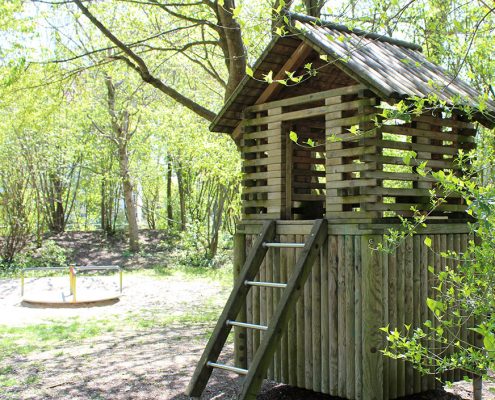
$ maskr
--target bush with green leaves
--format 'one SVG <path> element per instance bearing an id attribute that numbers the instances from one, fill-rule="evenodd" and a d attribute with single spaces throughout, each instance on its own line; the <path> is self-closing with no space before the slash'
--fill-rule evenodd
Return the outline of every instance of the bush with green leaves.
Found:
<path id="1" fill-rule="evenodd" d="M 387 346 L 383 353 L 391 358 L 407 360 L 423 373 L 441 374 L 449 370 L 460 369 L 467 375 L 473 374 L 487 377 L 487 371 L 495 369 L 495 187 L 491 168 L 495 154 L 492 145 L 480 147 L 483 157 L 459 153 L 460 173 L 455 171 L 421 172 L 433 176 L 439 183 L 445 193 L 460 193 L 468 206 L 467 213 L 476 219 L 470 225 L 472 237 L 466 250 L 461 252 L 448 251 L 436 254 L 445 261 L 446 268 L 435 275 L 434 298 L 427 298 L 427 305 L 435 317 L 435 321 L 423 321 L 423 326 L 383 327 L 386 334 Z M 417 223 L 405 222 L 405 230 L 401 233 L 394 232 L 385 240 L 386 246 L 414 232 L 415 226 L 424 225 L 425 217 L 417 217 Z M 433 253 L 431 239 L 427 237 L 424 243 Z M 432 206 L 443 203 L 441 198 L 433 198 Z M 435 273 L 433 266 L 429 266 L 429 274 Z M 463 331 L 471 332 L 466 340 Z"/>
<path id="2" fill-rule="evenodd" d="M 47 240 L 43 242 L 42 246 L 38 248 L 33 244 L 30 245 L 14 258 L 13 263 L 16 267 L 28 268 L 35 267 L 51 267 L 66 266 L 68 262 L 68 251 L 52 240 Z"/>

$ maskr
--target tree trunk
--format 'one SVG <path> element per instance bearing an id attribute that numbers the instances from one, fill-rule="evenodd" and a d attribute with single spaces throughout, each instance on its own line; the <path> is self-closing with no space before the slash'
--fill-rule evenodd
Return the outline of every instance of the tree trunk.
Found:
<path id="1" fill-rule="evenodd" d="M 124 196 L 124 200 L 127 213 L 129 240 L 129 245 L 130 251 L 135 252 L 139 250 L 139 235 L 136 208 L 134 200 L 134 191 L 129 171 L 129 157 L 128 144 L 133 134 L 130 130 L 130 116 L 127 110 L 117 113 L 115 107 L 115 87 L 110 76 L 105 76 L 105 82 L 107 87 L 108 99 L 108 111 L 111 117 L 112 134 L 112 141 L 117 144 L 119 161 L 120 177 L 122 181 L 122 187 Z"/>
<path id="2" fill-rule="evenodd" d="M 180 208 L 180 231 L 185 231 L 186 229 L 186 214 L 185 195 L 184 182 L 181 165 L 182 164 L 178 163 L 178 169 L 177 167 L 176 172 L 178 183 L 179 198 Z"/>
<path id="3" fill-rule="evenodd" d="M 218 189 L 219 190 L 217 203 L 214 205 L 213 212 L 212 235 L 211 240 L 209 244 L 208 255 L 209 258 L 212 259 L 216 256 L 218 248 L 219 238 L 219 234 L 222 224 L 224 207 L 225 203 L 227 189 L 222 186 L 219 186 Z"/>
<path id="4" fill-rule="evenodd" d="M 127 215 L 129 234 L 129 245 L 130 251 L 135 252 L 139 251 L 139 235 L 135 203 L 133 198 L 134 192 L 129 173 L 129 163 L 127 151 L 127 146 L 121 146 L 118 151 L 119 157 L 119 163 L 121 175 L 125 206 L 127 211 L 126 215 Z"/>
<path id="5" fill-rule="evenodd" d="M 170 156 L 168 154 L 167 159 L 168 159 L 167 164 L 167 187 L 166 191 L 167 201 L 167 225 L 170 229 L 173 225 L 173 219 L 172 196 L 172 163 L 170 159 Z"/>
<path id="6" fill-rule="evenodd" d="M 318 18 L 320 18 L 321 14 L 321 10 L 323 6 L 326 2 L 326 0 L 304 0 L 304 4 L 306 9 L 306 13 L 311 16 Z"/>

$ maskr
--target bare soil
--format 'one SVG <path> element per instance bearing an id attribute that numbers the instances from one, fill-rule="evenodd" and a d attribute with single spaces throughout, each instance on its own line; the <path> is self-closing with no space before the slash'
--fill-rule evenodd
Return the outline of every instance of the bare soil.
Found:
<path id="1" fill-rule="evenodd" d="M 66 249 L 69 263 L 70 261 L 79 265 L 118 265 L 130 269 L 134 269 L 152 267 L 159 264 L 167 263 L 167 257 L 175 244 L 176 239 L 161 231 L 149 230 L 140 230 L 140 239 L 141 249 L 139 253 L 135 254 L 131 254 L 128 249 L 127 235 L 123 232 L 117 232 L 114 236 L 109 236 L 100 231 L 71 231 L 52 236 L 49 239 L 54 241 L 58 245 Z"/>

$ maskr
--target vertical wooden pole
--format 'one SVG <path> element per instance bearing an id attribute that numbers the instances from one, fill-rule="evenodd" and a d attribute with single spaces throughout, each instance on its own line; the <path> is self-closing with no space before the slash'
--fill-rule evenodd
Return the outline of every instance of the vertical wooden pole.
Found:
<path id="1" fill-rule="evenodd" d="M 283 335 L 277 347 L 277 350 L 274 355 L 273 366 L 273 370 L 274 380 L 279 382 L 282 381 L 281 370 L 281 349 L 284 335 Z M 280 276 L 280 266 L 280 256 L 281 250 L 276 248 L 273 249 L 272 269 L 271 276 L 272 282 L 282 282 Z M 270 311 L 268 317 L 268 321 L 271 322 L 273 314 L 278 304 L 279 299 L 280 289 L 276 289 L 270 288 L 271 296 L 269 296 L 271 300 Z"/>
<path id="2" fill-rule="evenodd" d="M 346 337 L 346 384 L 347 388 L 346 393 L 346 398 L 351 399 L 355 398 L 355 343 L 355 300 L 354 287 L 355 289 L 354 260 L 355 256 L 354 251 L 354 237 L 351 235 L 345 235 L 345 280 L 346 296 L 345 294 L 346 304 L 346 329 L 345 333 Z"/>
<path id="3" fill-rule="evenodd" d="M 389 274 L 389 254 L 385 252 L 381 254 L 383 264 L 382 265 L 383 300 L 382 302 L 383 316 L 383 321 L 384 327 L 390 325 L 389 314 L 389 287 L 390 283 Z M 384 394 L 383 392 L 384 399 L 388 399 L 391 398 L 389 391 L 390 389 L 390 363 L 391 359 L 388 357 L 383 357 Z M 356 286 L 356 292 L 358 289 Z M 356 337 L 356 343 L 358 340 Z"/>
<path id="4" fill-rule="evenodd" d="M 322 325 L 321 314 L 322 303 L 321 294 L 321 271 L 320 267 L 321 259 L 321 250 L 313 267 L 311 284 L 312 288 L 312 297 L 311 301 L 312 305 L 312 350 L 313 358 L 312 363 L 313 371 L 312 375 L 313 379 L 311 391 L 321 392 L 322 373 L 321 368 L 321 346 L 322 336 L 321 329 Z"/>
<path id="5" fill-rule="evenodd" d="M 306 356 L 311 356 L 311 354 L 305 354 L 305 301 L 304 290 L 302 294 L 298 299 L 296 309 L 296 332 L 297 360 L 297 386 L 303 388 L 305 387 L 305 378 L 306 380 L 305 367 L 306 367 L 305 360 Z M 295 235 L 296 242 L 301 242 L 303 238 L 301 235 Z M 301 250 L 296 248 L 295 253 L 296 253 L 295 260 L 299 258 Z"/>
<path id="6" fill-rule="evenodd" d="M 329 243 L 327 242 L 321 251 L 320 267 L 321 285 L 321 362 L 321 392 L 329 394 L 329 364 L 330 360 L 329 351 L 329 322 L 330 318 L 329 311 L 329 294 L 330 290 L 329 285 L 328 254 Z"/>
<path id="7" fill-rule="evenodd" d="M 396 299 L 397 305 L 397 328 L 403 332 L 405 320 L 404 318 L 405 314 L 405 301 L 404 297 L 405 291 L 405 244 L 403 240 L 399 245 L 397 251 L 397 295 Z M 406 395 L 405 382 L 405 361 L 400 358 L 397 362 L 397 396 L 402 397 Z"/>
<path id="8" fill-rule="evenodd" d="M 364 235 L 361 237 L 362 285 L 363 317 L 362 323 L 363 333 L 363 400 L 383 400 L 383 368 L 382 357 L 380 351 L 383 347 L 382 334 L 380 330 L 383 325 L 382 294 L 382 260 L 381 253 L 373 249 L 381 241 L 381 236 L 377 235 Z"/>
<path id="9" fill-rule="evenodd" d="M 338 285 L 337 284 L 338 306 L 338 396 L 344 398 L 346 397 L 346 350 L 347 346 L 346 339 L 346 301 L 345 294 L 346 296 L 345 277 L 345 236 L 339 234 L 338 239 L 338 275 L 337 279 Z"/>
<path id="10" fill-rule="evenodd" d="M 403 294 L 405 297 L 405 301 L 404 312 L 405 310 L 404 324 L 412 326 L 413 322 L 413 312 L 414 308 L 413 301 L 413 271 L 414 267 L 413 252 L 413 239 L 410 235 L 405 238 L 405 290 Z M 405 387 L 406 395 L 412 394 L 414 390 L 414 373 L 412 364 L 408 363 L 405 363 L 405 371 L 406 375 L 405 382 Z M 400 329 L 405 329 L 402 325 Z"/>
<path id="11" fill-rule="evenodd" d="M 397 257 L 398 251 L 394 250 L 391 254 L 388 255 L 388 292 L 389 290 L 388 307 L 390 329 L 398 326 L 397 311 Z M 398 387 L 397 370 L 398 360 L 389 359 L 389 373 L 388 371 L 389 378 L 389 398 L 394 399 L 398 397 Z"/>
<path id="12" fill-rule="evenodd" d="M 289 382 L 290 386 L 297 386 L 299 381 L 298 374 L 298 368 L 299 364 L 297 359 L 298 355 L 297 346 L 297 333 L 299 309 L 302 299 L 300 298 L 296 306 L 296 311 L 289 320 L 288 331 L 288 360 Z M 287 278 L 286 283 L 291 276 L 296 260 L 295 249 L 286 249 L 287 257 Z M 295 235 L 287 235 L 287 242 L 295 242 L 296 238 Z"/>
<path id="13" fill-rule="evenodd" d="M 285 204 L 284 215 L 286 219 L 292 219 L 292 204 L 293 182 L 293 161 L 292 163 L 293 155 L 293 143 L 288 133 L 285 136 Z M 285 133 L 285 129 L 281 130 Z"/>
<path id="14" fill-rule="evenodd" d="M 338 325 L 339 321 L 338 314 L 338 266 L 339 262 L 338 253 L 338 235 L 331 235 L 328 240 L 328 266 L 329 284 L 328 288 L 329 296 L 329 377 L 329 393 L 334 396 L 338 396 L 338 351 Z"/>
<path id="15" fill-rule="evenodd" d="M 234 350 L 235 365 L 239 368 L 247 369 L 247 340 L 246 329 L 244 328 L 235 327 L 234 332 L 235 343 Z M 234 258 L 233 262 L 234 276 L 234 280 L 236 280 L 244 264 L 246 257 L 246 236 L 237 232 L 234 236 Z M 246 306 L 243 306 L 237 317 L 237 321 L 247 321 L 247 317 Z"/>
<path id="16" fill-rule="evenodd" d="M 304 292 L 302 297 L 304 297 L 304 324 L 302 330 L 304 334 L 304 342 L 305 364 L 304 372 L 305 382 L 304 387 L 309 390 L 312 390 L 313 378 L 313 360 L 312 335 L 316 333 L 312 331 L 313 326 L 312 325 L 313 314 L 312 305 L 312 277 L 315 269 L 312 269 L 304 287 Z M 299 241 L 304 242 L 306 238 L 300 237 Z"/>
<path id="17" fill-rule="evenodd" d="M 355 294 L 354 298 L 355 304 L 355 363 L 355 400 L 362 400 L 362 388 L 363 384 L 362 377 L 362 356 L 363 352 L 362 343 L 362 286 L 361 240 L 360 236 L 356 235 L 354 239 L 355 246 L 354 250 L 355 282 Z"/>
<path id="18" fill-rule="evenodd" d="M 420 271 L 421 263 L 420 248 L 421 244 L 419 235 L 414 235 L 412 239 L 413 239 L 413 327 L 421 327 L 422 322 L 420 316 L 420 310 L 425 307 L 425 303 L 421 303 L 421 293 L 420 289 L 421 279 L 421 269 Z M 421 375 L 417 369 L 413 369 L 414 379 L 414 393 L 418 393 L 421 392 Z"/>

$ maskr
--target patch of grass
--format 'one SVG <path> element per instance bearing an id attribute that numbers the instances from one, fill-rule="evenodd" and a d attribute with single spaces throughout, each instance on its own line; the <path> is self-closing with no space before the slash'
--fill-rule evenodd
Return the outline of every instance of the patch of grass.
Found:
<path id="1" fill-rule="evenodd" d="M 85 339 L 98 336 L 115 328 L 115 321 L 108 319 L 90 319 L 82 321 L 76 317 L 65 320 L 52 320 L 42 324 L 30 325 L 19 327 L 12 327 L 0 325 L 0 361 L 5 358 L 15 355 L 26 355 L 35 351 L 50 349 L 65 342 L 79 342 Z"/>
<path id="2" fill-rule="evenodd" d="M 14 366 L 8 366 L 0 368 L 0 389 L 15 386 L 19 384 L 19 382 L 16 378 L 15 375 L 15 371 L 13 367 Z"/>
<path id="3" fill-rule="evenodd" d="M 157 279 L 179 279 L 191 281 L 193 280 L 202 279 L 212 282 L 219 283 L 224 288 L 231 288 L 233 284 L 233 268 L 231 263 L 220 268 L 186 266 L 179 264 L 174 265 L 157 265 L 150 269 L 137 270 L 124 272 L 124 281 L 126 275 L 136 275 L 145 276 Z"/>

